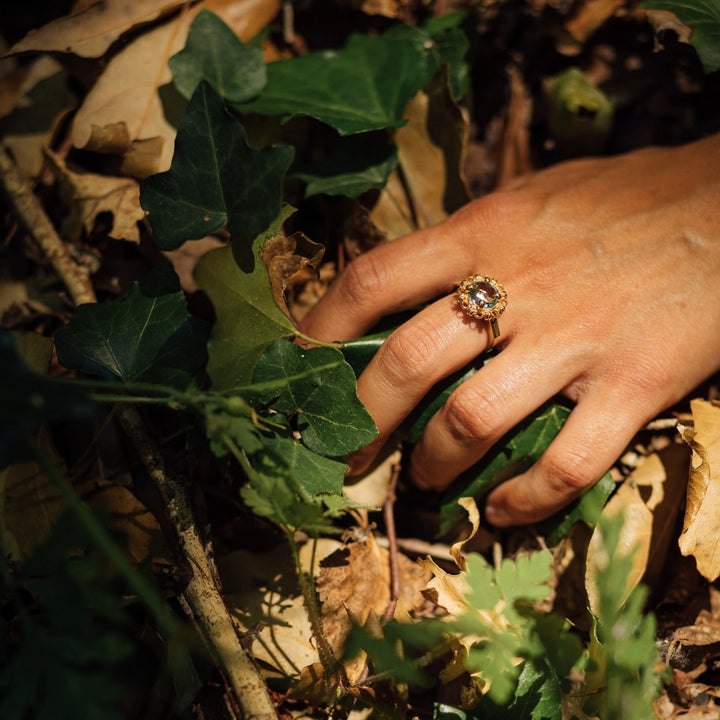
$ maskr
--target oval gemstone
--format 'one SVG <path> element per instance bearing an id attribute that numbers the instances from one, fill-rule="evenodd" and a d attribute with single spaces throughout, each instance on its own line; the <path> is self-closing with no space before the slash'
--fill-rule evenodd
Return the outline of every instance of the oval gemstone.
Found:
<path id="1" fill-rule="evenodd" d="M 499 299 L 499 294 L 496 288 L 486 281 L 475 281 L 469 289 L 467 295 L 469 302 L 474 305 L 483 307 L 487 309 L 494 307 L 497 303 Z"/>

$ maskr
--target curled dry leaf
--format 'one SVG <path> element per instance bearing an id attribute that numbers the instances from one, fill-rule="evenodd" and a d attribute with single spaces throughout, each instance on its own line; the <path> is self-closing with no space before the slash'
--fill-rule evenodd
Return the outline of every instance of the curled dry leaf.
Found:
<path id="1" fill-rule="evenodd" d="M 691 401 L 691 410 L 695 428 L 681 427 L 682 437 L 692 450 L 690 476 L 687 492 L 687 503 L 683 529 L 679 539 L 680 550 L 685 555 L 691 555 L 695 558 L 698 571 L 711 582 L 720 577 L 720 527 L 717 522 L 720 511 L 720 406 L 699 399 Z"/>
<path id="2" fill-rule="evenodd" d="M 72 127 L 72 142 L 75 147 L 96 152 L 123 155 L 123 173 L 140 179 L 168 169 L 171 163 L 177 123 L 183 102 L 177 93 L 166 92 L 164 103 L 160 93 L 161 88 L 172 85 L 172 78 L 168 63 L 169 58 L 182 49 L 192 20 L 202 7 L 218 14 L 245 42 L 257 34 L 277 13 L 280 0 L 206 0 L 180 14 L 175 18 L 139 37 L 111 59 L 75 116 Z"/>
<path id="3" fill-rule="evenodd" d="M 270 238 L 263 247 L 261 258 L 268 271 L 274 298 L 276 302 L 286 315 L 291 316 L 285 300 L 285 291 L 290 283 L 304 272 L 311 271 L 315 276 L 324 252 L 324 246 L 309 239 L 302 233 L 296 233 L 292 236 L 287 237 L 280 235 Z"/>
<path id="4" fill-rule="evenodd" d="M 9 76 L 3 76 L 0 80 L 0 134 L 3 144 L 11 149 L 15 162 L 24 176 L 34 178 L 41 172 L 43 161 L 43 150 L 50 145 L 62 120 L 75 104 L 77 100 L 68 87 L 67 74 L 55 59 L 43 55 L 25 67 L 19 68 Z"/>
<path id="5" fill-rule="evenodd" d="M 48 149 L 46 153 L 52 171 L 59 183 L 61 195 L 70 211 L 63 224 L 63 231 L 70 239 L 78 240 L 83 230 L 90 233 L 98 215 L 105 212 L 111 212 L 114 220 L 108 233 L 111 238 L 139 243 L 140 238 L 138 224 L 145 216 L 140 204 L 138 182 L 131 178 L 112 177 L 86 172 L 76 172 L 68 168 L 63 158 Z"/>
<path id="6" fill-rule="evenodd" d="M 68 53 L 87 58 L 98 58 L 105 54 L 112 44 L 124 34 L 138 25 L 150 22 L 177 7 L 184 4 L 186 0 L 105 0 L 101 2 L 85 3 L 83 7 L 72 14 L 55 20 L 40 28 L 32 30 L 12 47 L 9 54 L 15 54 L 23 52 L 47 52 Z"/>

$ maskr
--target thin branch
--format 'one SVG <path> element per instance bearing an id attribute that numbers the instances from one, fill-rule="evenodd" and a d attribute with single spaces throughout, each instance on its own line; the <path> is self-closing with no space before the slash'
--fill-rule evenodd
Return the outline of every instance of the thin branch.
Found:
<path id="1" fill-rule="evenodd" d="M 144 422 L 135 408 L 123 406 L 118 414 L 123 427 L 141 456 L 142 462 L 160 492 L 170 519 L 176 531 L 180 545 L 193 570 L 193 575 L 183 594 L 208 645 L 216 655 L 226 673 L 246 720 L 277 720 L 277 712 L 264 681 L 251 656 L 242 645 L 229 612 L 215 583 L 203 542 L 198 533 L 187 494 L 180 481 L 167 474 L 162 455 L 149 436 Z"/>
<path id="2" fill-rule="evenodd" d="M 4 146 L 0 145 L 0 180 L 18 216 L 28 231 L 36 241 L 66 287 L 75 305 L 96 302 L 96 297 L 91 283 L 88 269 L 76 263 L 71 257 L 65 244 L 60 238 L 27 180 L 24 178 Z"/>
<path id="3" fill-rule="evenodd" d="M 393 466 L 391 478 L 383 510 L 389 546 L 390 584 L 390 600 L 384 616 L 386 622 L 393 618 L 400 592 L 397 538 L 394 519 L 394 505 L 396 498 L 396 489 L 401 467 L 398 462 Z"/>

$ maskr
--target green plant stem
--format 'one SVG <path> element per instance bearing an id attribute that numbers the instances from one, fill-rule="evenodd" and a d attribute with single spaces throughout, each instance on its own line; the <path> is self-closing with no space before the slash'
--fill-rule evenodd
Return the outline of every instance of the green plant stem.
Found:
<path id="1" fill-rule="evenodd" d="M 304 599 L 306 610 L 317 648 L 319 657 L 324 670 L 326 682 L 330 685 L 338 683 L 344 687 L 347 686 L 347 678 L 343 668 L 336 658 L 334 652 L 325 635 L 318 605 L 313 572 L 305 573 L 300 558 L 297 544 L 294 537 L 292 528 L 283 525 L 282 527 L 287 536 L 301 591 Z"/>
<path id="2" fill-rule="evenodd" d="M 189 499 L 181 481 L 168 475 L 162 456 L 150 437 L 140 415 L 133 406 L 122 406 L 119 411 L 119 418 L 126 432 L 136 447 L 145 466 L 161 495 L 170 520 L 175 529 L 179 544 L 193 570 L 193 576 L 182 594 L 192 610 L 196 622 L 208 646 L 226 672 L 228 682 L 236 697 L 245 720 L 278 720 L 277 712 L 264 681 L 249 652 L 243 647 L 230 614 L 221 596 L 191 509 Z"/>

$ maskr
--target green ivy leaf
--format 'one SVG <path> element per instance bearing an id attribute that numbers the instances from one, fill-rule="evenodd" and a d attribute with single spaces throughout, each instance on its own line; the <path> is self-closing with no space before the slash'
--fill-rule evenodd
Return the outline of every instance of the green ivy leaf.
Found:
<path id="1" fill-rule="evenodd" d="M 676 15 L 680 21 L 693 30 L 690 41 L 697 51 L 705 72 L 710 73 L 720 69 L 720 4 L 712 0 L 696 0 L 688 2 L 684 0 L 644 0 L 640 6 L 645 9 L 669 11 Z"/>
<path id="2" fill-rule="evenodd" d="M 82 420 L 91 418 L 94 411 L 94 404 L 74 389 L 63 385 L 33 372 L 24 364 L 16 352 L 11 333 L 0 330 L 0 410 L 0 470 L 13 463 L 30 459 L 30 445 L 40 426 L 47 422 Z"/>
<path id="3" fill-rule="evenodd" d="M 214 390 L 225 390 L 251 384 L 253 368 L 258 359 L 271 342 L 279 338 L 292 336 L 294 332 L 293 322 L 280 310 L 275 300 L 267 271 L 261 260 L 262 248 L 268 240 L 278 236 L 283 222 L 293 210 L 286 206 L 270 227 L 247 248 L 249 256 L 240 258 L 241 266 L 236 259 L 231 246 L 212 251 L 202 258 L 195 272 L 196 281 L 212 302 L 216 317 L 208 345 L 208 371 Z M 243 244 L 238 243 L 235 247 L 243 248 Z"/>
<path id="4" fill-rule="evenodd" d="M 305 445 L 312 450 L 325 456 L 340 456 L 358 449 L 369 443 L 377 433 L 373 420 L 356 396 L 355 375 L 338 349 L 320 347 L 307 350 L 284 340 L 278 340 L 271 344 L 257 363 L 253 376 L 253 387 L 248 389 L 256 400 L 270 405 L 276 411 L 296 416 L 297 428 Z"/>
<path id="5" fill-rule="evenodd" d="M 539 458 L 561 429 L 570 412 L 567 408 L 554 404 L 548 404 L 537 411 L 500 440 L 488 454 L 478 463 L 456 480 L 443 497 L 441 507 L 441 532 L 445 532 L 463 520 L 465 512 L 457 503 L 459 498 L 470 496 L 476 497 L 484 495 L 501 482 L 510 478 L 529 468 Z"/>
<path id="6" fill-rule="evenodd" d="M 169 59 L 169 64 L 175 86 L 183 97 L 189 99 L 202 80 L 207 81 L 217 93 L 228 101 L 240 103 L 249 100 L 260 92 L 265 85 L 266 79 L 264 54 L 260 48 L 248 47 L 238 38 L 234 31 L 215 14 L 204 8 L 198 12 L 190 27 L 184 49 Z"/>
<path id="7" fill-rule="evenodd" d="M 277 215 L 280 207 L 282 182 L 294 152 L 290 145 L 255 150 L 248 146 L 244 129 L 226 110 L 222 98 L 203 80 L 193 95 L 179 126 L 172 163 L 168 171 L 151 176 L 142 182 L 140 192 L 141 205 L 147 212 L 155 242 L 161 250 L 175 249 L 187 240 L 202 238 L 226 226 L 232 235 L 250 239 L 264 231 Z"/>
<path id="8" fill-rule="evenodd" d="M 283 459 L 287 466 L 288 471 L 306 493 L 312 496 L 325 493 L 341 495 L 343 491 L 344 479 L 348 466 L 343 463 L 323 456 L 311 451 L 297 440 L 276 435 L 265 440 L 265 447 Z"/>
<path id="9" fill-rule="evenodd" d="M 188 314 L 186 307 L 185 298 L 171 264 L 162 263 L 140 282 L 135 282 L 127 293 L 110 302 L 80 305 L 75 311 L 68 325 L 55 334 L 58 360 L 64 367 L 82 371 L 105 379 L 154 383 L 185 389 L 193 382 L 205 361 L 208 329 L 205 322 Z"/>
<path id="10" fill-rule="evenodd" d="M 342 135 L 346 135 L 385 128 L 399 127 L 404 124 L 403 115 L 407 103 L 432 77 L 442 64 L 443 58 L 431 36 L 419 29 L 404 25 L 396 25 L 381 36 L 352 35 L 345 47 L 339 50 L 326 50 L 272 63 L 267 66 L 267 84 L 258 98 L 252 102 L 234 105 L 240 112 L 283 116 L 288 119 L 298 115 L 308 115 L 333 127 Z"/>
<path id="11" fill-rule="evenodd" d="M 320 194 L 344 196 L 354 198 L 371 189 L 381 189 L 386 185 L 388 177 L 395 170 L 398 160 L 397 149 L 389 143 L 387 137 L 378 137 L 374 135 L 363 134 L 340 139 L 333 152 L 316 163 L 313 167 L 299 168 L 291 172 L 292 176 L 306 182 L 306 197 Z"/>

